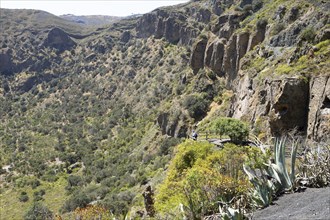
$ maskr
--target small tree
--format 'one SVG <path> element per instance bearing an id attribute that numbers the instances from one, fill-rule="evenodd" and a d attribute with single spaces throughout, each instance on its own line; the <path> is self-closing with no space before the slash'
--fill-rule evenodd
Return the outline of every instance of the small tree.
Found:
<path id="1" fill-rule="evenodd" d="M 19 201 L 22 202 L 26 202 L 30 199 L 29 198 L 26 192 L 24 191 L 23 193 L 22 191 L 19 197 Z"/>
<path id="2" fill-rule="evenodd" d="M 190 95 L 186 97 L 185 98 L 183 101 L 183 107 L 187 109 L 189 113 L 190 116 L 195 119 L 199 119 L 201 118 L 207 113 L 209 105 L 209 101 L 203 96 L 199 95 Z"/>
<path id="3" fill-rule="evenodd" d="M 233 142 L 238 144 L 243 142 L 243 141 L 247 139 L 249 132 L 248 126 L 244 123 L 237 119 L 231 118 L 218 118 L 214 123 L 214 128 L 217 134 L 224 135 L 228 135 Z"/>

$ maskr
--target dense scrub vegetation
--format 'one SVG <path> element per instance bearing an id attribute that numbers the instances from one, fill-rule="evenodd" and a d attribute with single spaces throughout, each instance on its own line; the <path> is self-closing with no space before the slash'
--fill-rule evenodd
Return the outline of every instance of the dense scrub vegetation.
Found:
<path id="1" fill-rule="evenodd" d="M 137 19 L 125 19 L 115 24 L 96 30 L 81 30 L 81 27 L 43 12 L 28 10 L 17 14 L 10 12 L 2 13 L 0 24 L 6 31 L 0 36 L 1 54 L 11 56 L 13 63 L 22 69 L 0 74 L 0 200 L 0 213 L 4 219 L 51 219 L 58 215 L 66 219 L 103 216 L 114 218 L 146 216 L 143 192 L 147 185 L 151 185 L 155 193 L 156 218 L 182 218 L 197 219 L 217 213 L 221 205 L 226 204 L 237 210 L 242 209 L 250 211 L 257 207 L 268 205 L 279 191 L 293 191 L 297 185 L 318 186 L 329 186 L 329 149 L 321 145 L 317 150 L 313 148 L 297 161 L 297 178 L 291 179 L 292 187 L 270 186 L 264 176 L 259 180 L 254 180 L 253 171 L 269 172 L 269 167 L 276 167 L 269 160 L 272 151 L 263 151 L 255 147 L 239 146 L 248 138 L 249 132 L 267 139 L 263 117 L 256 118 L 254 128 L 241 121 L 225 117 L 232 114 L 232 103 L 236 96 L 223 76 L 206 67 L 195 72 L 190 68 L 191 46 L 171 43 L 164 37 L 137 38 L 135 27 Z M 321 31 L 309 25 L 299 34 L 299 46 L 294 50 L 290 47 L 273 51 L 261 43 L 243 57 L 240 68 L 257 81 L 295 74 L 307 81 L 310 76 L 329 72 L 329 39 L 317 39 Z M 299 8 L 301 15 L 308 12 L 310 6 L 316 7 L 320 2 L 303 1 L 301 5 L 293 1 L 256 1 L 243 7 L 224 2 L 218 10 L 245 17 L 232 32 L 239 33 L 246 31 L 250 34 L 267 25 L 270 36 L 278 36 L 287 31 L 293 21 L 295 8 Z M 217 29 L 218 15 L 211 14 L 209 23 L 202 22 L 204 16 L 198 16 L 193 12 L 207 13 L 201 5 L 209 1 L 191 3 L 179 9 L 182 13 L 189 14 L 188 25 L 200 39 L 212 38 Z M 62 51 L 55 48 L 41 46 L 46 36 L 45 28 L 59 26 L 77 41 L 77 47 Z M 201 132 L 215 132 L 235 143 L 225 145 L 221 150 L 206 142 L 195 142 L 184 140 L 195 126 Z M 279 22 L 276 16 L 281 16 L 277 10 L 279 5 L 284 5 L 290 13 L 286 13 L 284 17 L 288 22 Z M 122 40 L 122 33 L 131 33 L 127 42 Z M 49 19 L 42 23 L 37 20 L 39 16 L 45 16 Z M 169 7 L 166 13 L 177 10 Z"/>
<path id="2" fill-rule="evenodd" d="M 156 175 L 160 175 L 169 161 L 173 146 L 180 142 L 180 138 L 171 137 L 161 132 L 154 120 L 160 112 L 171 112 L 172 121 L 185 120 L 189 124 L 200 118 L 200 114 L 205 114 L 212 96 L 189 95 L 195 84 L 193 78 L 206 81 L 205 86 L 212 86 L 213 82 L 201 73 L 195 76 L 189 74 L 188 60 L 189 52 L 183 47 L 175 47 L 162 40 L 148 39 L 150 40 L 138 39 L 129 46 L 115 48 L 104 59 L 112 62 L 97 61 L 94 65 L 99 67 L 88 71 L 88 64 L 80 63 L 75 66 L 76 69 L 70 70 L 63 64 L 60 70 L 60 76 L 48 81 L 33 85 L 26 92 L 22 92 L 18 81 L 24 74 L 13 77 L 2 77 L 2 83 L 18 83 L 14 89 L 1 96 L 0 111 L 2 122 L 0 126 L 1 166 L 9 165 L 10 172 L 5 175 L 4 190 L 14 186 L 24 190 L 32 186 L 34 192 L 48 184 L 57 184 L 62 173 L 68 182 L 63 186 L 67 195 L 66 200 L 58 212 L 69 212 L 78 207 L 83 207 L 95 200 L 99 200 L 116 215 L 125 215 L 134 202 L 141 205 L 142 199 L 138 195 L 143 185 Z M 136 69 L 128 68 L 133 60 L 143 60 Z M 180 83 L 180 79 L 185 72 L 191 79 L 186 83 Z M 170 67 L 170 61 L 174 58 L 183 65 Z M 68 62 L 75 62 L 69 52 L 64 54 Z M 28 206 L 33 200 L 33 195 L 29 195 Z M 27 196 L 21 196 L 20 200 L 25 201 Z M 177 101 L 177 92 L 182 94 Z M 198 87 L 203 90 L 203 83 Z M 130 91 L 135 91 L 133 96 Z"/>
<path id="3" fill-rule="evenodd" d="M 251 164 L 255 167 L 260 166 L 267 161 L 267 157 L 264 157 L 260 150 L 254 147 L 244 147 L 231 144 L 226 144 L 222 150 L 216 148 L 212 145 L 206 142 L 199 142 L 187 141 L 176 147 L 177 151 L 169 167 L 166 178 L 163 184 L 159 186 L 159 191 L 156 198 L 156 208 L 162 217 L 174 218 L 183 215 L 190 219 L 198 219 L 218 212 L 220 204 L 233 204 L 239 200 L 242 206 L 248 206 L 249 200 L 247 193 L 251 188 L 247 177 L 243 170 L 243 164 L 247 163 Z M 184 210 L 180 211 L 180 203 Z"/>

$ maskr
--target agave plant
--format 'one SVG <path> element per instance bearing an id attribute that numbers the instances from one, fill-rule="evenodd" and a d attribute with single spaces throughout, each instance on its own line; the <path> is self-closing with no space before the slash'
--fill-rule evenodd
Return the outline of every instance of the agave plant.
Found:
<path id="1" fill-rule="evenodd" d="M 295 164 L 297 152 L 298 141 L 294 140 L 292 145 L 291 156 L 291 171 L 289 174 L 285 161 L 285 151 L 286 137 L 282 137 L 276 139 L 274 147 L 274 163 L 272 163 L 268 164 L 268 168 L 267 171 L 270 176 L 277 180 L 278 191 L 288 190 L 292 190 L 294 186 L 295 178 Z"/>
<path id="2" fill-rule="evenodd" d="M 254 190 L 252 192 L 252 199 L 256 202 L 257 206 L 264 207 L 266 207 L 271 204 L 272 200 L 272 196 L 275 187 L 273 183 L 264 176 L 257 176 L 253 170 L 248 167 L 244 165 L 243 164 L 243 169 L 248 176 L 250 181 L 253 185 L 254 186 Z"/>
<path id="3" fill-rule="evenodd" d="M 254 189 L 252 193 L 252 197 L 258 206 L 264 207 L 269 205 L 272 201 L 273 195 L 279 192 L 286 190 L 292 190 L 294 186 L 295 180 L 295 163 L 297 152 L 297 145 L 298 141 L 293 141 L 292 149 L 291 154 L 291 171 L 289 174 L 287 167 L 285 157 L 285 151 L 286 137 L 276 139 L 274 147 L 274 162 L 270 162 L 266 164 L 266 169 L 257 171 L 261 174 L 257 176 L 255 171 L 244 165 L 243 168 L 245 172 L 248 176 L 250 181 L 253 185 Z"/>
<path id="4" fill-rule="evenodd" d="M 229 206 L 229 205 L 231 202 L 227 203 L 219 203 L 219 209 L 220 219 L 225 220 L 242 220 L 244 219 L 244 215 L 241 210 L 242 209 L 235 209 Z"/>

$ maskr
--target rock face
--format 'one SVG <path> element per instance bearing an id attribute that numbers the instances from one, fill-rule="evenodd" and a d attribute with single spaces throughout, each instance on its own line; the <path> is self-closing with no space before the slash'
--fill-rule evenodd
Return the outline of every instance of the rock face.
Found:
<path id="1" fill-rule="evenodd" d="M 238 118 L 244 117 L 255 123 L 255 125 L 264 119 L 263 123 L 266 123 L 266 127 L 270 127 L 269 133 L 274 136 L 279 136 L 289 131 L 296 129 L 301 133 L 306 134 L 308 113 L 309 91 L 309 85 L 305 81 L 298 78 L 288 78 L 280 80 L 265 80 L 261 83 L 246 76 L 240 82 L 237 88 L 237 98 L 233 107 L 233 117 Z"/>
<path id="2" fill-rule="evenodd" d="M 271 103 L 270 116 L 270 125 L 271 133 L 276 136 L 283 135 L 287 131 L 296 129 L 306 135 L 308 111 L 309 91 L 309 85 L 305 81 L 294 78 L 288 78 L 279 82 L 275 81 L 271 87 L 273 91 L 273 103 Z"/>
<path id="3" fill-rule="evenodd" d="M 250 50 L 252 50 L 255 46 L 263 41 L 265 37 L 265 29 L 262 30 L 257 30 L 257 32 L 251 35 L 250 33 L 246 32 L 241 33 L 237 35 L 233 34 L 228 41 L 224 38 L 218 38 L 206 40 L 207 39 L 198 40 L 194 45 L 192 49 L 192 54 L 190 60 L 190 64 L 195 74 L 200 69 L 207 67 L 214 71 L 218 75 L 227 77 L 229 83 L 236 79 L 238 70 L 239 70 L 241 58 Z"/>
<path id="4" fill-rule="evenodd" d="M 60 52 L 72 49 L 76 44 L 68 35 L 68 34 L 61 29 L 59 28 L 54 28 L 50 30 L 43 44 L 46 47 L 51 47 L 56 49 Z"/>
<path id="5" fill-rule="evenodd" d="M 311 79 L 310 84 L 310 97 L 308 119 L 308 124 L 307 137 L 312 140 L 319 142 L 329 140 L 330 136 L 330 76 L 325 76 L 323 77 L 316 77 Z"/>
<path id="6" fill-rule="evenodd" d="M 306 135 L 309 140 L 320 142 L 329 140 L 330 136 L 330 83 L 329 76 L 317 77 L 312 77 L 309 82 L 303 80 L 298 78 L 287 78 L 280 80 L 265 80 L 261 83 L 246 76 L 241 79 L 237 89 L 237 99 L 232 106 L 233 112 L 233 117 L 238 118 L 245 118 L 254 123 L 254 127 L 260 126 L 256 124 L 264 123 L 265 127 L 269 127 L 269 134 L 276 136 L 284 135 L 289 131 L 296 129 L 301 134 Z"/>
<path id="7" fill-rule="evenodd" d="M 257 31 L 251 36 L 248 48 L 248 50 L 252 50 L 256 45 L 264 41 L 265 37 L 267 23 L 265 22 L 260 22 L 260 24 L 257 24 Z"/>

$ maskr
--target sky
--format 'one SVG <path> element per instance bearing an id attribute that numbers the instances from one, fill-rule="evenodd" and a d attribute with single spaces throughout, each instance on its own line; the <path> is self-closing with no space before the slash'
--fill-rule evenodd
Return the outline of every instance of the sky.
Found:
<path id="1" fill-rule="evenodd" d="M 126 16 L 134 14 L 141 14 L 149 12 L 159 7 L 163 6 L 174 5 L 186 2 L 189 0 L 102 0 L 100 1 L 84 0 L 20 0 L 0 0 L 0 8 L 21 9 L 37 9 L 46 11 L 56 15 L 70 14 L 79 15 L 101 15 L 122 16 Z"/>

